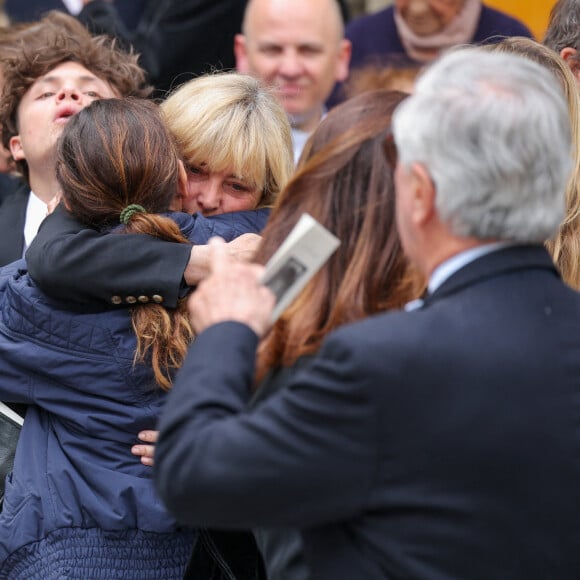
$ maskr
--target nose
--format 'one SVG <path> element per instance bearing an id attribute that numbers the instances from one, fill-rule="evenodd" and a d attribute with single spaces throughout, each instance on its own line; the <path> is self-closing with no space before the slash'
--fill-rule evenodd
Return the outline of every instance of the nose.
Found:
<path id="1" fill-rule="evenodd" d="M 407 12 L 408 14 L 413 16 L 418 17 L 431 12 L 430 3 L 429 5 L 429 0 L 410 0 L 408 5 Z"/>
<path id="2" fill-rule="evenodd" d="M 219 209 L 221 202 L 221 184 L 219 178 L 211 175 L 205 182 L 199 185 L 199 192 L 197 198 L 197 202 L 200 207 L 201 211 L 204 215 L 208 215 L 214 213 Z"/>
<path id="3" fill-rule="evenodd" d="M 60 101 L 68 100 L 69 99 L 79 103 L 82 97 L 82 93 L 78 89 L 78 88 L 73 85 L 66 85 L 61 87 L 57 93 L 57 100 Z"/>
<path id="4" fill-rule="evenodd" d="M 296 51 L 292 50 L 286 50 L 282 56 L 279 66 L 279 75 L 286 77 L 296 77 L 300 75 L 302 71 L 302 65 L 301 60 L 299 55 Z"/>

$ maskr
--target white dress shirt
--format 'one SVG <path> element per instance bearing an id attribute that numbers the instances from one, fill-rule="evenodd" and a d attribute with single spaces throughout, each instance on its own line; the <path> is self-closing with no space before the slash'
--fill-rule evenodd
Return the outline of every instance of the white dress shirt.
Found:
<path id="1" fill-rule="evenodd" d="M 31 191 L 29 197 L 27 204 L 24 231 L 24 245 L 23 256 L 37 233 L 40 225 L 46 216 L 47 214 L 47 205 Z"/>
<path id="2" fill-rule="evenodd" d="M 83 5 L 83 0 L 61 0 L 69 12 L 71 14 L 76 16 L 82 11 Z"/>

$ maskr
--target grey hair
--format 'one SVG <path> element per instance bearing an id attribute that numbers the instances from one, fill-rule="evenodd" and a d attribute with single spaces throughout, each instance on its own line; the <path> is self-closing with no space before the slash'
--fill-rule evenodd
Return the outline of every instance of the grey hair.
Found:
<path id="1" fill-rule="evenodd" d="M 558 53 L 564 48 L 568 47 L 580 50 L 580 0 L 559 0 L 553 7 L 550 14 L 550 18 L 543 44 Z"/>
<path id="2" fill-rule="evenodd" d="M 423 164 L 436 186 L 436 207 L 440 217 L 457 236 L 539 243 L 553 236 L 564 216 L 566 186 L 572 166 L 572 143 L 567 105 L 560 85 L 551 72 L 535 62 L 513 54 L 488 53 L 480 49 L 468 48 L 449 53 L 433 64 L 418 80 L 414 94 L 399 106 L 394 115 L 393 126 L 400 163 L 407 167 L 414 163 Z"/>

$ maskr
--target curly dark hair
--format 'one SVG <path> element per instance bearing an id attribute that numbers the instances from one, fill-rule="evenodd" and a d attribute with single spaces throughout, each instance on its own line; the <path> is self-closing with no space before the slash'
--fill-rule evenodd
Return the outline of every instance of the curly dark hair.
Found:
<path id="1" fill-rule="evenodd" d="M 554 5 L 551 10 L 549 22 L 545 37 L 543 41 L 544 45 L 558 53 L 567 47 L 573 48 L 579 51 L 580 47 L 580 2 L 577 0 L 558 0 Z"/>
<path id="2" fill-rule="evenodd" d="M 68 62 L 76 62 L 110 85 L 122 97 L 132 96 L 147 97 L 152 93 L 152 87 L 148 85 L 145 71 L 138 64 L 138 54 L 121 50 L 114 39 L 103 36 L 92 36 L 78 21 L 67 15 L 51 12 L 39 21 L 23 27 L 0 44 L 0 54 L 2 58 L 3 89 L 0 104 L 0 123 L 3 145 L 8 149 L 10 139 L 19 133 L 17 112 L 20 101 L 36 80 L 42 77 L 61 64 Z M 16 162 L 17 168 L 24 178 L 28 181 L 28 167 L 25 160 Z"/>

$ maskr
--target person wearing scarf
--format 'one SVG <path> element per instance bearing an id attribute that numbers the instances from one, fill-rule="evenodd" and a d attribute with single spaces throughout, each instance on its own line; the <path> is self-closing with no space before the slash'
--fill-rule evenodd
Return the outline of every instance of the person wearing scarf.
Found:
<path id="1" fill-rule="evenodd" d="M 498 41 L 509 36 L 533 37 L 529 29 L 520 21 L 502 12 L 487 6 L 479 0 L 394 0 L 392 5 L 380 11 L 354 19 L 346 27 L 345 35 L 352 43 L 351 71 L 369 67 L 417 67 L 432 61 L 445 50 L 455 45 L 470 44 L 484 44 Z M 336 87 L 328 103 L 331 106 L 341 101 L 344 93 L 341 87 Z"/>

